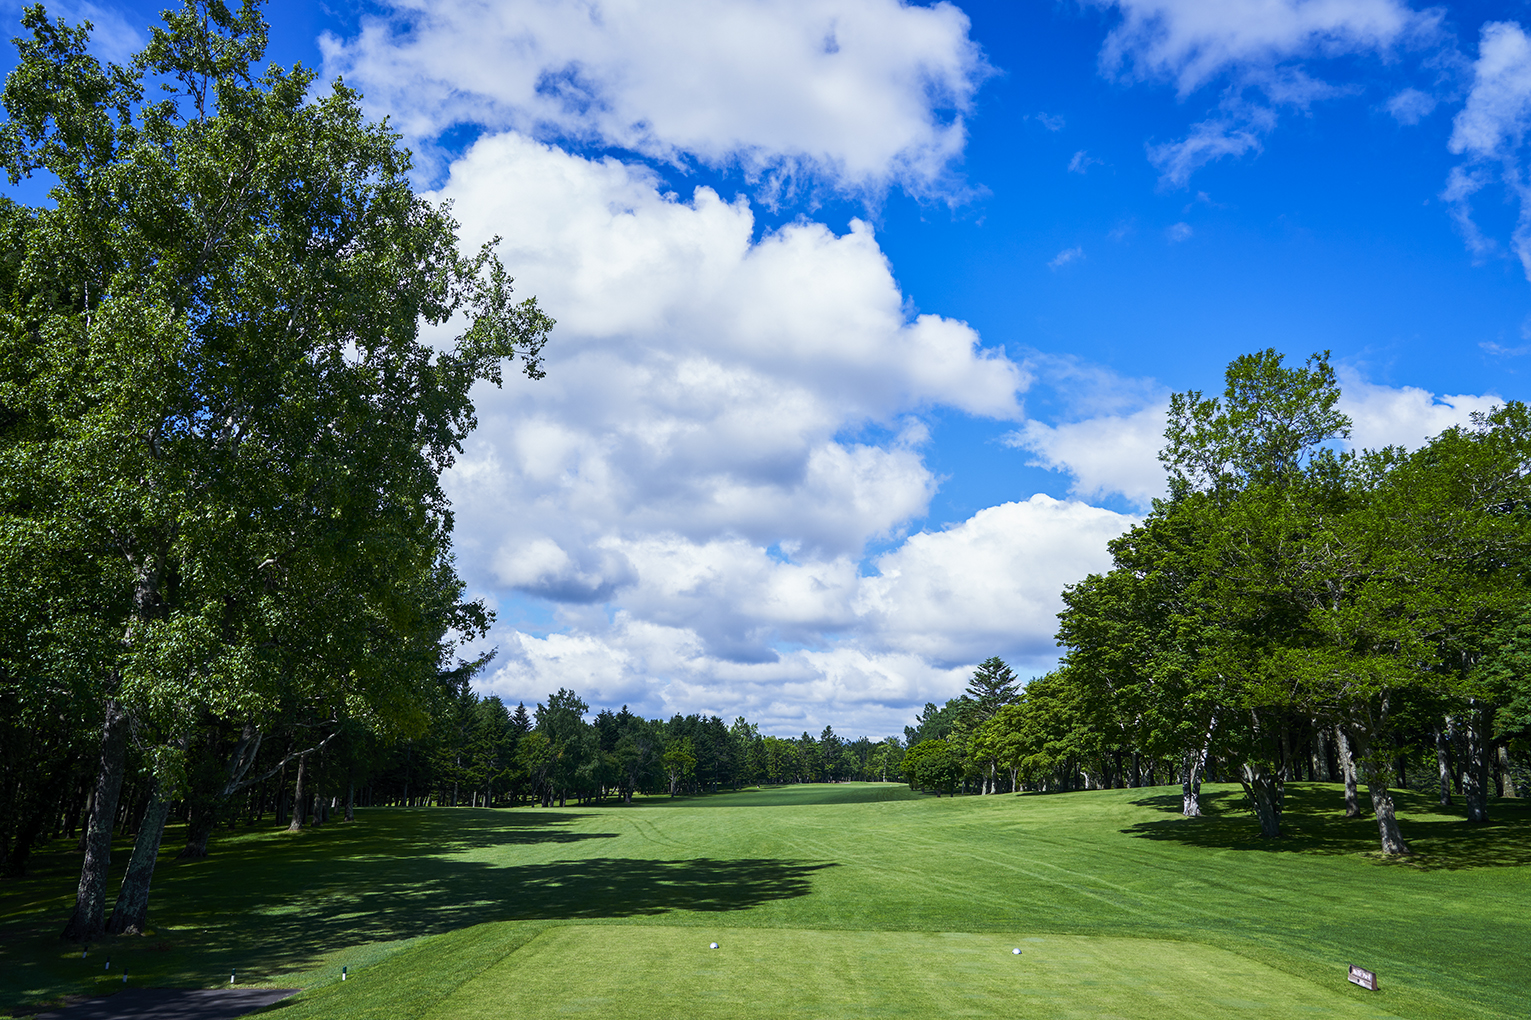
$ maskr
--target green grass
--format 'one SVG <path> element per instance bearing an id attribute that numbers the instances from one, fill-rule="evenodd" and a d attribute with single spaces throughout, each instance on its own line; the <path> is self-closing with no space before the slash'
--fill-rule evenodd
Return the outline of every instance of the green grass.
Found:
<path id="1" fill-rule="evenodd" d="M 706 934 L 677 927 L 573 925 L 550 929 L 472 979 L 428 1014 L 431 1020 L 490 1020 L 597 1015 L 634 1018 L 755 1017 L 807 1020 L 829 1017 L 988 1017 L 1090 1020 L 1103 1016 L 1199 1018 L 1209 1015 L 1321 1015 L 1356 1019 L 1390 1015 L 1340 988 L 1326 990 L 1229 952 L 1185 942 L 1067 935 L 1003 937 L 995 934 L 775 929 L 709 929 Z"/>
<path id="2" fill-rule="evenodd" d="M 284 1018 L 619 1016 L 1092 1016 L 1495 1018 L 1524 1016 L 1531 989 L 1531 805 L 1496 800 L 1496 824 L 1472 827 L 1417 795 L 1401 794 L 1405 832 L 1419 852 L 1403 863 L 1378 858 L 1374 822 L 1341 818 L 1336 787 L 1293 785 L 1284 840 L 1262 841 L 1235 788 L 1208 788 L 1208 818 L 1180 819 L 1177 792 L 1165 788 L 1047 796 L 928 798 L 891 785 L 846 783 L 597 808 L 376 810 L 296 837 L 265 829 L 221 840 L 206 861 L 160 863 L 149 935 L 96 948 L 84 962 L 55 939 L 71 901 L 78 858 L 60 848 L 40 856 L 35 874 L 0 889 L 0 1004 L 41 1001 L 114 987 L 100 968 L 105 952 L 139 984 L 217 986 L 238 966 L 241 982 L 302 986 L 305 994 L 276 1010 Z M 1348 962 L 1378 971 L 1383 991 L 1369 994 L 1344 982 Z"/>

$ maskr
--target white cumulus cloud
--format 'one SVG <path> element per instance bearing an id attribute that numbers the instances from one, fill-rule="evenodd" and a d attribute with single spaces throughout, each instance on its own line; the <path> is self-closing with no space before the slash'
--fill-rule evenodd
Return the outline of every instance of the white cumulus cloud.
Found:
<path id="1" fill-rule="evenodd" d="M 1107 541 L 1128 529 L 1136 519 L 1077 501 L 1060 501 L 1040 493 L 1027 500 L 986 508 L 953 529 L 912 535 L 901 547 L 876 559 L 878 576 L 863 581 L 856 605 L 859 613 L 875 623 L 875 641 L 893 649 L 915 653 L 933 661 L 956 664 L 974 661 L 984 647 L 1020 662 L 1036 662 L 1052 656 L 1063 587 L 1082 579 L 1089 572 L 1110 569 Z"/>
<path id="2" fill-rule="evenodd" d="M 1356 448 L 1376 449 L 1391 445 L 1397 445 L 1412 449 L 1422 446 L 1426 440 L 1455 425 L 1467 425 L 1474 411 L 1488 411 L 1505 401 L 1495 394 L 1438 395 L 1426 389 L 1412 386 L 1392 387 L 1366 382 L 1352 371 L 1340 370 L 1342 393 L 1339 408 L 1352 419 L 1351 445 Z"/>
<path id="3" fill-rule="evenodd" d="M 968 18 L 950 2 L 924 6 L 890 0 L 437 0 L 391 0 L 363 20 L 355 38 L 321 38 L 326 74 L 340 73 L 411 139 L 429 141 L 453 125 L 466 124 L 626 149 L 653 158 L 741 166 L 751 174 L 811 175 L 847 189 L 878 189 L 896 181 L 919 191 L 936 188 L 965 144 L 964 116 L 989 67 L 968 34 Z"/>
<path id="4" fill-rule="evenodd" d="M 912 315 L 870 228 L 859 222 L 841 234 L 801 221 L 757 237 L 750 205 L 699 187 L 687 199 L 664 191 L 646 168 L 610 159 L 587 159 L 509 131 L 482 139 L 457 161 L 437 199 L 451 198 L 468 246 L 497 234 L 521 294 L 533 294 L 558 321 L 543 381 L 475 393 L 481 424 L 446 481 L 455 506 L 460 567 L 477 590 L 547 599 L 557 607 L 559 632 L 539 637 L 510 630 L 496 635 L 505 655 L 495 682 L 506 693 L 551 680 L 659 709 L 668 697 L 727 708 L 733 696 L 786 713 L 791 700 L 770 685 L 830 683 L 819 669 L 905 677 L 946 677 L 947 665 L 900 666 L 918 655 L 881 638 L 876 616 L 857 608 L 863 581 L 857 572 L 868 541 L 893 541 L 925 513 L 937 481 L 923 461 L 924 411 L 940 406 L 991 419 L 1017 420 L 1030 373 L 960 322 L 932 315 Z M 581 669 L 600 679 L 576 684 Z"/>
<path id="5" fill-rule="evenodd" d="M 1111 414 L 1055 425 L 1032 420 L 1007 437 L 1006 442 L 1035 454 L 1032 464 L 1072 475 L 1070 493 L 1086 500 L 1117 495 L 1144 509 L 1155 499 L 1166 494 L 1165 471 L 1157 453 L 1163 446 L 1168 404 L 1154 404 L 1129 414 Z"/>
<path id="6" fill-rule="evenodd" d="M 919 533 L 874 561 L 876 573 L 861 577 L 850 560 L 786 562 L 744 542 L 689 543 L 675 538 L 648 540 L 633 555 L 642 581 L 612 618 L 574 614 L 581 626 L 571 633 L 535 637 L 512 629 L 495 635 L 504 653 L 485 686 L 512 700 L 534 700 L 559 687 L 577 688 L 594 705 L 624 704 L 658 715 L 681 712 L 744 713 L 776 733 L 821 728 L 826 722 L 861 734 L 898 733 L 918 705 L 958 694 L 976 662 L 995 654 L 1006 657 L 1023 675 L 1049 668 L 1056 658 L 1054 636 L 1063 587 L 1110 566 L 1106 545 L 1136 519 L 1084 504 L 1039 496 L 990 508 L 947 530 Z M 744 628 L 739 636 L 760 654 L 736 654 L 707 633 L 730 615 Z M 769 634 L 803 641 L 761 642 Z"/>

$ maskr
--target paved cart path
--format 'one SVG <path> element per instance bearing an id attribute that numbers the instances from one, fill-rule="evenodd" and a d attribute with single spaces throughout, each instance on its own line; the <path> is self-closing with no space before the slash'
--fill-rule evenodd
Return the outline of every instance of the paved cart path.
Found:
<path id="1" fill-rule="evenodd" d="M 295 994 L 299 989 L 221 989 L 203 990 L 130 988 L 109 996 L 82 1001 L 38 1016 L 37 1020 L 206 1020 L 231 1020 Z"/>

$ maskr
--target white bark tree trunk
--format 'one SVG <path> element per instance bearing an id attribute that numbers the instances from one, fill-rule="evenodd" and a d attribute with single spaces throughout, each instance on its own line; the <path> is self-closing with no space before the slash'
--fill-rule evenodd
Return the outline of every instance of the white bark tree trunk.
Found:
<path id="1" fill-rule="evenodd" d="M 1403 838 L 1397 822 L 1394 803 L 1388 788 L 1386 772 L 1367 758 L 1365 764 L 1368 791 L 1378 825 L 1382 853 L 1390 855 L 1405 855 L 1412 852 Z"/>
<path id="2" fill-rule="evenodd" d="M 1337 753 L 1344 783 L 1345 818 L 1359 817 L 1360 811 L 1357 784 L 1356 765 L 1350 742 L 1343 728 L 1337 724 L 1334 729 Z"/>

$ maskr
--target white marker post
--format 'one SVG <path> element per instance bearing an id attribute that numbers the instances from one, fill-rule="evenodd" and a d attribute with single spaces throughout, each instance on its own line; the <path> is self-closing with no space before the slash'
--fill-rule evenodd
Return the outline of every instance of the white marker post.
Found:
<path id="1" fill-rule="evenodd" d="M 235 984 L 236 974 L 236 970 L 231 967 L 231 972 L 229 982 L 231 986 Z"/>
<path id="2" fill-rule="evenodd" d="M 348 972 L 348 967 L 343 966 L 342 971 L 342 980 L 343 982 L 347 980 Z"/>

